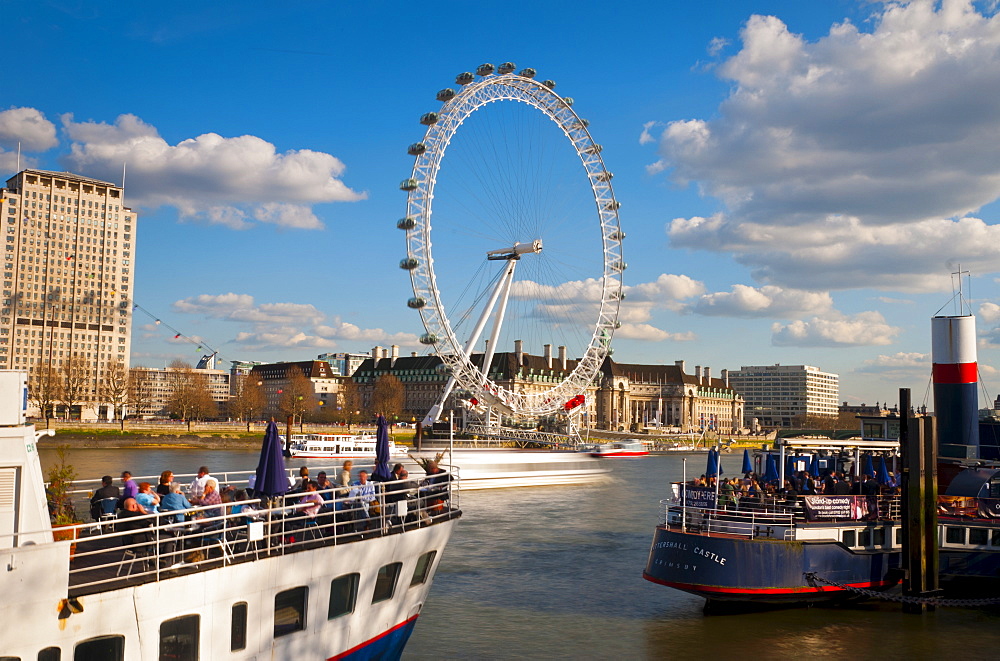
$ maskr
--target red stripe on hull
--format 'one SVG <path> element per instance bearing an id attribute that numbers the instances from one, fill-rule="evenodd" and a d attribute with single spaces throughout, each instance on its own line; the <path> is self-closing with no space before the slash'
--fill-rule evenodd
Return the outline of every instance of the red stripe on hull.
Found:
<path id="1" fill-rule="evenodd" d="M 978 379 L 977 363 L 971 363 L 939 364 L 933 364 L 933 382 L 936 384 L 960 384 L 977 383 Z"/>
<path id="2" fill-rule="evenodd" d="M 832 586 L 799 586 L 788 588 L 735 588 L 715 586 L 690 584 L 666 581 L 652 577 L 644 573 L 646 580 L 673 588 L 706 596 L 715 595 L 728 595 L 793 596 L 807 594 L 829 592 L 847 592 L 843 588 Z M 881 587 L 888 588 L 896 584 L 896 581 L 870 581 L 846 584 L 850 587 L 876 589 Z"/>
<path id="3" fill-rule="evenodd" d="M 337 655 L 332 657 L 329 657 L 327 661 L 337 661 L 345 658 L 353 654 L 379 640 L 408 625 L 417 619 L 418 614 L 396 625 L 375 637 Z"/>

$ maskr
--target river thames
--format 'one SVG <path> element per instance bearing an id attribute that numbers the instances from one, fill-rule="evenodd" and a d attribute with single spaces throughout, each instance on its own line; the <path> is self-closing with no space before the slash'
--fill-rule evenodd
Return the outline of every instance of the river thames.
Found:
<path id="1" fill-rule="evenodd" d="M 440 562 L 428 600 L 404 654 L 404 659 L 481 658 L 650 659 L 704 657 L 798 659 L 812 655 L 883 659 L 965 657 L 993 658 L 1000 646 L 1000 609 L 969 610 L 943 609 L 924 615 L 903 615 L 898 604 L 869 602 L 857 606 L 783 610 L 735 615 L 703 615 L 702 599 L 645 581 L 641 576 L 658 516 L 659 501 L 667 496 L 669 481 L 681 479 L 684 459 L 678 456 L 655 456 L 635 459 L 604 459 L 612 469 L 611 480 L 591 485 L 476 491 L 461 494 L 460 503 L 464 514 Z M 73 450 L 67 455 L 82 479 L 129 470 L 138 475 L 152 475 L 168 468 L 176 473 L 192 473 L 203 463 L 214 471 L 254 469 L 257 452 L 170 449 Z M 705 472 L 705 455 L 687 455 L 688 474 Z M 737 472 L 743 455 L 736 454 L 723 457 L 724 470 Z M 41 450 L 43 468 L 54 460 L 54 450 Z"/>

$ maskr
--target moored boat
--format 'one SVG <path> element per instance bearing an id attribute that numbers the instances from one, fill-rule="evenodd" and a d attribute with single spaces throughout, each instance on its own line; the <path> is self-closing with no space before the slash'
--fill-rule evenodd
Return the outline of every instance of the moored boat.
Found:
<path id="1" fill-rule="evenodd" d="M 366 433 L 352 435 L 344 434 L 311 434 L 292 434 L 288 448 L 291 456 L 301 458 L 374 460 L 376 456 L 376 434 Z M 407 455 L 407 449 L 396 445 L 391 439 L 389 443 L 390 456 L 397 459 L 404 459 Z"/>
<path id="2" fill-rule="evenodd" d="M 357 519 L 356 502 L 330 489 L 328 507 L 309 517 L 297 494 L 271 499 L 251 511 L 248 500 L 190 509 L 180 522 L 174 512 L 127 516 L 113 511 L 94 522 L 52 529 L 36 444 L 40 432 L 24 422 L 25 373 L 9 371 L 0 374 L 0 452 L 0 544 L 4 557 L 4 601 L 0 613 L 7 625 L 0 641 L 0 658 L 110 660 L 155 658 L 202 659 L 319 658 L 398 658 L 419 616 L 447 541 L 461 512 L 451 480 L 436 479 L 431 491 L 416 481 L 389 483 L 374 496 L 380 513 Z M 220 478 L 243 485 L 249 470 Z M 18 394 L 16 407 L 9 401 L 11 392 Z"/>
<path id="3" fill-rule="evenodd" d="M 435 451 L 410 452 L 411 459 L 419 460 L 434 459 L 440 455 L 442 466 L 453 465 L 463 491 L 499 488 L 548 486 L 592 483 L 607 478 L 608 471 L 600 462 L 585 453 L 561 450 L 504 449 L 483 448 L 462 448 L 453 450 L 453 456 L 444 451 Z"/>

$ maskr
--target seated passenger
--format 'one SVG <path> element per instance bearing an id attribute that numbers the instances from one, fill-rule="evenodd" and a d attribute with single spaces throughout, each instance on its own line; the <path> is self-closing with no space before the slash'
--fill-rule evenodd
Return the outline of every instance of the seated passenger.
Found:
<path id="1" fill-rule="evenodd" d="M 317 493 L 317 483 L 314 481 L 306 481 L 306 492 L 298 500 L 298 504 L 307 504 L 307 506 L 300 509 L 302 515 L 311 519 L 315 519 L 319 513 L 324 503 L 322 496 Z"/>
<path id="2" fill-rule="evenodd" d="M 179 513 L 172 517 L 174 522 L 179 523 L 183 523 L 185 519 L 184 510 L 188 509 L 192 506 L 185 497 L 182 492 L 180 484 L 174 482 L 169 485 L 169 493 L 161 498 L 159 508 L 161 512 L 168 512 L 175 511 Z"/>
<path id="3" fill-rule="evenodd" d="M 152 490 L 152 485 L 148 482 L 143 482 L 139 484 L 139 491 L 135 498 L 136 502 L 148 513 L 154 513 L 158 512 L 158 507 L 161 497 Z"/>
<path id="4" fill-rule="evenodd" d="M 104 512 L 101 501 L 107 499 L 113 498 L 120 499 L 120 490 L 117 486 L 113 485 L 113 478 L 109 475 L 102 476 L 102 487 L 96 490 L 91 498 L 90 505 L 91 516 L 95 521 L 100 519 Z"/>
<path id="5" fill-rule="evenodd" d="M 205 518 L 214 518 L 222 516 L 222 510 L 221 506 L 222 502 L 220 494 L 218 490 L 218 483 L 213 477 L 205 481 L 203 495 L 199 498 L 195 498 L 191 499 L 192 505 L 201 507 L 215 505 L 220 507 L 213 507 L 204 511 L 201 515 Z"/>
<path id="6" fill-rule="evenodd" d="M 376 500 L 375 483 L 368 481 L 368 472 L 362 469 L 359 473 L 359 479 L 354 482 L 349 494 L 349 501 L 353 510 L 354 517 L 357 522 L 356 530 L 364 530 L 369 528 L 370 524 L 369 520 L 371 515 L 372 503 Z"/>

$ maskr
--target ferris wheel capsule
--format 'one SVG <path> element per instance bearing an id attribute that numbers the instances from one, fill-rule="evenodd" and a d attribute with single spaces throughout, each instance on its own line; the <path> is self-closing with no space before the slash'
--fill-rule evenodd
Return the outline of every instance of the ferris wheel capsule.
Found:
<path id="1" fill-rule="evenodd" d="M 445 88 L 438 91 L 436 95 L 437 100 L 443 103 L 449 101 L 454 98 L 456 94 L 455 90 L 449 88 Z"/>
<path id="2" fill-rule="evenodd" d="M 416 225 L 416 220 L 411 217 L 407 217 L 398 220 L 396 224 L 396 228 L 403 230 L 412 230 Z"/>
<path id="3" fill-rule="evenodd" d="M 527 78 L 533 78 L 537 75 L 535 69 L 531 68 L 525 68 L 520 71 L 518 75 Z"/>
<path id="4" fill-rule="evenodd" d="M 399 263 L 399 267 L 404 270 L 411 270 L 415 269 L 419 265 L 419 261 L 417 259 L 410 257 L 402 259 Z"/>
<path id="5" fill-rule="evenodd" d="M 608 182 L 612 180 L 614 175 L 610 172 L 605 170 L 598 173 L 595 177 L 596 181 Z"/>
<path id="6" fill-rule="evenodd" d="M 486 63 L 479 65 L 476 70 L 476 75 L 483 77 L 490 75 L 494 72 L 494 65 L 490 63 Z"/>
<path id="7" fill-rule="evenodd" d="M 410 178 L 411 179 L 406 179 L 401 182 L 399 188 L 401 190 L 409 192 L 417 189 L 418 183 L 416 179 Z"/>
<path id="8" fill-rule="evenodd" d="M 572 106 L 575 102 L 574 98 L 572 97 L 563 97 L 562 99 L 564 104 L 568 106 Z"/>
<path id="9" fill-rule="evenodd" d="M 546 80 L 541 83 L 550 89 L 555 89 L 556 85 L 555 81 L 551 80 Z"/>
<path id="10" fill-rule="evenodd" d="M 439 118 L 439 114 L 434 112 L 426 113 L 420 117 L 420 123 L 426 126 L 430 126 L 436 124 Z"/>
<path id="11" fill-rule="evenodd" d="M 516 67 L 514 63 L 510 62 L 504 62 L 498 66 L 498 73 L 502 75 L 509 74 L 514 71 Z"/>
<path id="12" fill-rule="evenodd" d="M 619 209 L 621 205 L 617 200 L 613 200 L 608 202 L 604 205 L 604 210 L 615 211 Z"/>
<path id="13" fill-rule="evenodd" d="M 425 333 L 420 336 L 419 340 L 421 344 L 428 345 L 432 345 L 438 343 L 438 336 L 434 334 L 430 333 Z"/>
<path id="14" fill-rule="evenodd" d="M 474 75 L 470 72 L 462 72 L 456 76 L 456 84 L 464 86 L 469 84 L 474 81 Z"/>
<path id="15" fill-rule="evenodd" d="M 614 230 L 609 234 L 609 238 L 616 241 L 622 241 L 626 235 L 623 231 L 619 230 Z"/>
<path id="16" fill-rule="evenodd" d="M 410 155 L 414 156 L 418 156 L 426 151 L 426 145 L 423 143 L 413 143 L 408 147 L 407 152 Z"/>
<path id="17" fill-rule="evenodd" d="M 412 297 L 407 300 L 407 306 L 413 309 L 420 309 L 426 307 L 426 300 L 421 297 Z"/>

